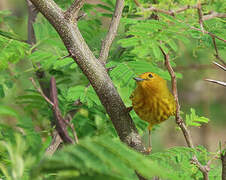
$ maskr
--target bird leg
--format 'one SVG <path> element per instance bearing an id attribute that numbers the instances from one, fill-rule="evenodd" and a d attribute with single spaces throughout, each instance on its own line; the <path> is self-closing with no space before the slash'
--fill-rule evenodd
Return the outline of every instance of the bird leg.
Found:
<path id="1" fill-rule="evenodd" d="M 148 129 L 148 146 L 147 153 L 150 153 L 152 149 L 151 144 L 151 132 L 152 126 L 153 125 L 149 124 Z"/>

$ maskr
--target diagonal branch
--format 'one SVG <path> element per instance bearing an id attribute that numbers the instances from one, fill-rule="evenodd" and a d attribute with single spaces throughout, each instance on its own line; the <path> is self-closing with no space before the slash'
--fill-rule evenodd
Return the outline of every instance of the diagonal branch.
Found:
<path id="1" fill-rule="evenodd" d="M 220 13 L 212 11 L 210 14 L 206 15 L 203 16 L 203 20 L 205 20 L 203 21 L 215 18 L 226 18 L 226 13 Z"/>
<path id="2" fill-rule="evenodd" d="M 72 20 L 74 23 L 78 18 L 78 14 L 80 10 L 83 6 L 85 2 L 85 0 L 74 0 L 74 2 L 72 4 L 65 13 L 65 19 L 70 20 Z"/>
<path id="3" fill-rule="evenodd" d="M 226 82 L 224 82 L 216 80 L 209 79 L 205 79 L 205 81 L 211 82 L 216 84 L 221 85 L 226 87 Z"/>
<path id="4" fill-rule="evenodd" d="M 180 115 L 180 106 L 178 98 L 177 87 L 176 76 L 174 71 L 171 65 L 170 66 L 169 54 L 166 54 L 162 48 L 160 47 L 159 47 L 163 55 L 165 60 L 165 64 L 169 73 L 171 77 L 172 87 L 173 95 L 175 99 L 176 105 L 176 113 L 175 118 L 176 122 L 181 129 L 182 131 L 188 146 L 188 147 L 193 148 L 194 148 L 194 145 L 192 141 L 192 138 L 189 131 L 188 130 L 181 116 Z M 202 172 L 204 180 L 208 180 L 209 179 L 208 177 L 209 167 L 205 166 L 202 165 L 198 160 L 196 156 L 193 156 L 192 161 L 193 164 L 196 164 L 200 171 Z"/>
<path id="5" fill-rule="evenodd" d="M 35 88 L 46 101 L 47 102 L 51 105 L 54 106 L 53 102 L 50 100 L 49 99 L 43 92 L 42 89 L 37 86 L 33 78 L 30 78 L 30 79 L 32 83 Z"/>
<path id="6" fill-rule="evenodd" d="M 214 37 L 226 43 L 226 40 L 212 33 L 205 30 L 202 31 L 202 30 L 193 26 L 188 25 L 186 25 L 190 27 L 190 29 L 191 29 L 202 32 L 205 34 L 208 34 L 212 37 Z"/>
<path id="7" fill-rule="evenodd" d="M 50 90 L 51 99 L 54 105 L 53 108 L 53 110 L 56 122 L 56 129 L 58 133 L 63 141 L 64 142 L 69 144 L 73 144 L 74 143 L 70 136 L 69 135 L 67 131 L 67 126 L 64 119 L 63 119 L 62 115 L 60 111 L 58 102 L 57 93 L 56 82 L 54 77 L 52 77 L 51 80 L 51 85 Z"/>
<path id="8" fill-rule="evenodd" d="M 226 62 L 219 56 L 219 53 L 217 48 L 216 41 L 214 36 L 210 36 L 212 37 L 213 45 L 214 43 L 215 53 L 216 51 L 215 57 L 226 66 Z"/>
<path id="9" fill-rule="evenodd" d="M 213 64 L 214 64 L 218 67 L 225 71 L 226 71 L 226 67 L 214 61 Z"/>
<path id="10" fill-rule="evenodd" d="M 102 43 L 102 45 L 99 57 L 99 61 L 104 64 L 106 63 L 110 48 L 115 37 L 117 33 L 117 31 L 121 17 L 124 6 L 124 0 L 117 0 L 116 2 L 114 14 L 113 14 L 112 18 L 107 35 L 106 36 Z"/>
<path id="11" fill-rule="evenodd" d="M 190 133 L 187 128 L 183 120 L 180 115 L 180 104 L 179 104 L 177 88 L 176 76 L 173 69 L 170 64 L 169 59 L 169 54 L 166 54 L 160 46 L 160 49 L 163 55 L 164 55 L 165 63 L 166 66 L 170 74 L 172 83 L 172 91 L 175 99 L 176 105 L 176 114 L 175 116 L 176 122 L 181 129 L 183 133 L 188 146 L 189 147 L 194 148 L 194 147 Z"/>
<path id="12" fill-rule="evenodd" d="M 116 89 L 105 68 L 100 61 L 97 60 L 94 55 L 89 48 L 82 36 L 77 26 L 77 24 L 65 19 L 65 15 L 61 8 L 52 0 L 31 0 L 36 7 L 47 19 L 53 26 L 59 34 L 67 49 L 69 54 L 71 54 L 75 62 L 76 62 L 88 79 L 93 87 L 110 118 L 121 140 L 128 145 L 133 148 L 140 152 L 146 153 L 145 148 L 138 133 L 134 123 Z"/>

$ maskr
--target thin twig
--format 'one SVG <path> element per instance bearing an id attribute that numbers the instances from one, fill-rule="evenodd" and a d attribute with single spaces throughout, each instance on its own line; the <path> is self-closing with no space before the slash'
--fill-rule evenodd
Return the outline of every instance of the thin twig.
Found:
<path id="1" fill-rule="evenodd" d="M 214 43 L 215 53 L 216 51 L 215 57 L 226 66 L 226 62 L 219 56 L 219 53 L 217 48 L 216 41 L 214 36 L 210 36 L 212 37 L 213 45 Z"/>
<path id="2" fill-rule="evenodd" d="M 74 139 L 74 140 L 76 143 L 77 145 L 79 143 L 76 131 L 75 132 L 74 124 L 70 121 L 72 121 L 72 118 L 70 114 L 68 114 L 68 122 L 65 118 L 65 123 L 71 128 Z"/>
<path id="3" fill-rule="evenodd" d="M 165 60 L 165 64 L 169 73 L 171 77 L 172 89 L 173 95 L 175 99 L 176 105 L 176 111 L 175 118 L 176 122 L 181 129 L 187 143 L 188 147 L 193 148 L 194 148 L 194 145 L 192 141 L 192 138 L 189 131 L 188 130 L 183 120 L 180 115 L 180 106 L 178 98 L 177 87 L 176 76 L 174 71 L 171 65 L 170 66 L 169 54 L 166 54 L 162 48 L 160 47 L 159 47 L 163 55 Z M 202 172 L 204 179 L 204 180 L 208 180 L 208 169 L 199 162 L 196 156 L 195 155 L 192 159 L 196 164 L 201 172 Z"/>
<path id="4" fill-rule="evenodd" d="M 71 57 L 71 54 L 69 54 L 62 57 L 60 57 L 56 60 L 62 60 L 66 58 Z"/>
<path id="5" fill-rule="evenodd" d="M 74 21 L 75 23 L 78 19 L 78 14 L 80 10 L 83 6 L 85 2 L 85 0 L 75 0 L 72 4 L 67 10 L 64 14 L 65 14 L 65 19 Z"/>
<path id="6" fill-rule="evenodd" d="M 99 57 L 99 61 L 104 64 L 106 63 L 110 48 L 114 39 L 117 34 L 117 32 L 118 28 L 122 13 L 124 6 L 124 0 L 117 0 L 116 3 L 114 13 L 112 17 L 112 18 L 107 35 L 106 36 L 102 43 L 101 49 Z"/>
<path id="7" fill-rule="evenodd" d="M 205 20 L 203 21 L 215 18 L 226 18 L 226 13 L 220 13 L 212 11 L 210 14 L 206 15 L 203 16 L 203 20 Z"/>
<path id="8" fill-rule="evenodd" d="M 193 26 L 188 25 L 191 29 L 196 30 L 202 32 L 206 34 L 210 34 L 209 35 L 218 39 L 226 43 L 226 40 L 212 33 L 205 30 L 202 31 L 202 30 Z"/>
<path id="9" fill-rule="evenodd" d="M 218 84 L 219 85 L 226 86 L 226 82 L 224 82 L 216 80 L 209 79 L 205 79 L 205 81 L 206 81 Z"/>
<path id="10" fill-rule="evenodd" d="M 197 6 L 197 10 L 198 14 L 200 27 L 202 32 L 204 33 L 204 29 L 203 20 L 202 9 L 200 0 L 198 0 Z"/>
<path id="11" fill-rule="evenodd" d="M 53 102 L 50 102 L 52 101 L 47 98 L 49 97 L 46 97 L 41 88 L 38 87 L 35 82 L 33 78 L 31 77 L 32 78 L 28 78 L 30 79 L 32 83 L 35 88 L 46 101 L 48 103 L 53 106 L 54 106 Z"/>
<path id="12" fill-rule="evenodd" d="M 213 65 L 214 64 L 218 67 L 224 70 L 225 71 L 226 71 L 226 67 L 221 65 L 222 64 L 216 63 L 218 62 L 213 61 Z"/>

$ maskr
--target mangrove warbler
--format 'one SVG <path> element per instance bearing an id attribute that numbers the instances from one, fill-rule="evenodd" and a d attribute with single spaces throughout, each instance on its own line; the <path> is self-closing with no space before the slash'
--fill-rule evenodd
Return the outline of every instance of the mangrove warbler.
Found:
<path id="1" fill-rule="evenodd" d="M 136 88 L 130 97 L 132 101 L 132 105 L 134 110 L 141 119 L 148 122 L 149 124 L 148 129 L 150 134 L 150 132 L 151 128 L 152 130 L 153 125 L 158 124 L 168 119 L 169 117 L 170 116 L 175 114 L 176 110 L 176 104 L 173 96 L 169 90 L 166 81 L 156 74 L 151 72 L 147 72 L 142 74 L 138 77 L 134 78 L 135 79 L 137 83 L 137 87 Z"/>

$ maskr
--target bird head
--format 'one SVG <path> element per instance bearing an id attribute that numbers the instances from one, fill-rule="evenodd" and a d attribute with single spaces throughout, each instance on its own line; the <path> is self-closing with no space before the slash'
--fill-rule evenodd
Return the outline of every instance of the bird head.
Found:
<path id="1" fill-rule="evenodd" d="M 147 72 L 145 73 L 144 73 L 138 76 L 133 78 L 136 82 L 138 87 L 144 90 L 144 91 L 159 92 L 164 91 L 162 90 L 167 89 L 168 91 L 167 85 L 165 80 L 158 75 L 152 72 Z"/>

